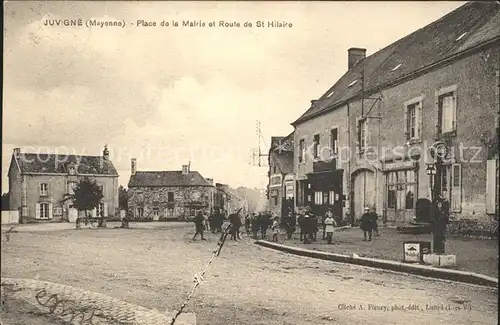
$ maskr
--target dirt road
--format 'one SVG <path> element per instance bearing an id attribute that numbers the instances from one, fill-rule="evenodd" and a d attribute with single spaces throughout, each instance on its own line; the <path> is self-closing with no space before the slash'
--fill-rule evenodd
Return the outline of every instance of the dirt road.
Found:
<path id="1" fill-rule="evenodd" d="M 255 246 L 248 239 L 241 242 L 228 242 L 210 267 L 204 281 L 186 310 L 197 314 L 198 324 L 240 325 L 370 324 L 497 324 L 497 290 L 475 286 L 447 282 L 293 256 Z M 2 237 L 2 277 L 34 278 L 66 284 L 109 295 L 138 305 L 163 311 L 177 309 L 182 303 L 192 286 L 194 274 L 201 271 L 210 257 L 218 239 L 215 235 L 210 235 L 207 241 L 191 241 L 193 227 L 168 227 L 153 229 L 116 229 L 44 231 L 12 233 L 9 243 Z"/>

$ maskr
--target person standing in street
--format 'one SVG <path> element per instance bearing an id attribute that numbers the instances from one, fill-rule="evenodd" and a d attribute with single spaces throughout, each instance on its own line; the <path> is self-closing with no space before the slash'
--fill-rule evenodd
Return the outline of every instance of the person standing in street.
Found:
<path id="1" fill-rule="evenodd" d="M 261 238 L 262 239 L 266 239 L 267 237 L 267 230 L 269 226 L 269 216 L 266 212 L 266 214 L 262 214 L 262 217 L 260 222 Z"/>
<path id="2" fill-rule="evenodd" d="M 278 217 L 275 217 L 271 228 L 273 232 L 273 242 L 278 242 L 279 232 L 279 226 Z"/>
<path id="3" fill-rule="evenodd" d="M 373 221 L 373 217 L 371 213 L 370 214 L 369 209 L 370 208 L 366 207 L 364 209 L 364 213 L 361 218 L 360 227 L 363 231 L 364 235 L 364 241 L 367 241 L 367 233 L 368 235 L 368 241 L 371 241 L 372 239 Z"/>
<path id="4" fill-rule="evenodd" d="M 257 239 L 258 233 L 258 231 L 260 227 L 261 213 L 257 214 L 259 215 L 255 215 L 255 214 L 252 216 L 251 225 L 253 236 L 254 239 Z"/>
<path id="5" fill-rule="evenodd" d="M 299 224 L 300 234 L 300 239 L 301 243 L 303 241 L 303 237 L 305 233 L 305 213 L 301 212 L 298 217 L 297 220 L 298 226 Z"/>
<path id="6" fill-rule="evenodd" d="M 201 238 L 201 240 L 206 240 L 204 237 L 204 218 L 201 212 L 198 212 L 194 219 L 195 227 L 196 231 L 194 237 L 193 235 L 193 240 L 195 240 L 197 235 L 200 234 Z"/>
<path id="7" fill-rule="evenodd" d="M 312 230 L 314 229 L 313 220 L 313 219 L 310 214 L 310 210 L 311 209 L 307 208 L 306 209 L 303 220 L 303 243 L 305 244 L 309 244 L 311 239 L 312 239 Z"/>
<path id="8" fill-rule="evenodd" d="M 329 209 L 327 212 L 326 217 L 324 221 L 326 234 L 327 243 L 330 244 L 332 244 L 332 240 L 334 229 L 334 225 L 335 227 L 336 223 L 333 217 L 331 210 Z"/>
<path id="9" fill-rule="evenodd" d="M 251 215 L 246 215 L 245 220 L 245 228 L 247 236 L 250 234 L 251 217 Z"/>

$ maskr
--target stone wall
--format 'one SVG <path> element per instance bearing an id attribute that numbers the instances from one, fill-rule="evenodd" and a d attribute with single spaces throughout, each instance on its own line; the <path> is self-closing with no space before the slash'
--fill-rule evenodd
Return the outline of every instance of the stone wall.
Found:
<path id="1" fill-rule="evenodd" d="M 215 188 L 207 186 L 197 186 L 189 187 L 133 187 L 128 189 L 128 216 L 134 220 L 166 220 L 170 219 L 187 220 L 194 216 L 193 213 L 200 211 L 208 213 L 212 213 Z M 169 192 L 173 194 L 173 201 L 169 201 Z M 142 209 L 143 213 L 141 217 L 139 209 Z"/>

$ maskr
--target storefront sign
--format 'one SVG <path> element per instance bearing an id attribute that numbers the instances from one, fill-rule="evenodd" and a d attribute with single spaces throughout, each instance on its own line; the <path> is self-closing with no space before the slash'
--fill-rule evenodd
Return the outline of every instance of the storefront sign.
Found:
<path id="1" fill-rule="evenodd" d="M 409 160 L 405 161 L 401 160 L 402 161 L 396 161 L 388 163 L 385 163 L 385 170 L 391 170 L 404 169 L 408 169 L 415 168 L 416 166 L 416 162 L 414 161 Z"/>

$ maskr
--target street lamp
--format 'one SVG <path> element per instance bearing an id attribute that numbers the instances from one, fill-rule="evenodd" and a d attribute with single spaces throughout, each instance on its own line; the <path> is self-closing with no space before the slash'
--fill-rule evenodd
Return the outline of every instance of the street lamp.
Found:
<path id="1" fill-rule="evenodd" d="M 433 252 L 439 254 L 445 253 L 445 229 L 446 225 L 445 223 L 446 217 L 445 215 L 447 212 L 443 204 L 441 182 L 443 159 L 448 153 L 448 149 L 443 141 L 438 141 L 433 144 L 430 149 L 430 153 L 435 162 L 434 164 L 427 164 L 426 173 L 431 177 L 431 194 L 432 200 L 431 219 L 433 222 Z"/>

